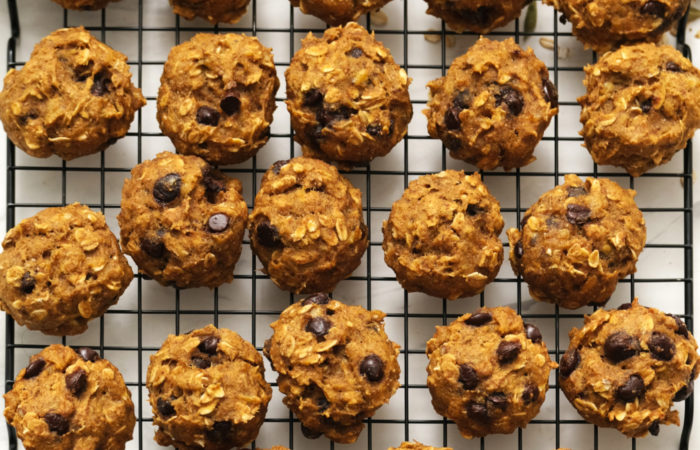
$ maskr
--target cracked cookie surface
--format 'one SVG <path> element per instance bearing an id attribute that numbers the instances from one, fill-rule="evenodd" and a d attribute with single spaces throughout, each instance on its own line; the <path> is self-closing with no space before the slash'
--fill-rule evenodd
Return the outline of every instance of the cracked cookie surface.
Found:
<path id="1" fill-rule="evenodd" d="M 292 5 L 300 8 L 303 13 L 313 15 L 319 18 L 331 26 L 341 25 L 351 21 L 355 21 L 362 15 L 379 9 L 392 0 L 290 0 Z"/>
<path id="2" fill-rule="evenodd" d="M 428 4 L 427 13 L 444 20 L 448 27 L 459 32 L 470 31 L 481 34 L 487 34 L 494 29 L 505 25 L 520 16 L 522 8 L 532 0 L 425 0 Z"/>
<path id="3" fill-rule="evenodd" d="M 533 49 L 524 50 L 511 38 L 501 41 L 493 41 L 482 37 L 464 54 L 453 61 L 445 76 L 429 83 L 430 99 L 424 112 L 428 119 L 428 131 L 431 137 L 441 139 L 450 152 L 451 156 L 487 170 L 501 166 L 507 170 L 523 166 L 535 160 L 533 153 L 551 119 L 558 111 L 558 99 L 557 90 L 550 80 L 547 68 L 534 54 Z"/>
<path id="4" fill-rule="evenodd" d="M 100 358 L 97 352 L 84 346 L 76 350 L 60 345 L 50 345 L 31 358 L 28 366 L 20 371 L 11 390 L 5 394 L 5 407 L 4 414 L 8 422 L 13 426 L 26 449 L 54 449 L 58 450 L 89 449 L 122 450 L 127 441 L 131 440 L 136 420 L 131 395 L 118 369 L 108 361 Z"/>
<path id="5" fill-rule="evenodd" d="M 630 437 L 642 437 L 649 433 L 656 436 L 660 430 L 659 424 L 679 424 L 678 411 L 672 410 L 673 402 L 683 401 L 692 395 L 694 380 L 697 376 L 697 343 L 681 318 L 639 304 L 636 299 L 631 303 L 624 304 L 616 310 L 609 311 L 601 309 L 586 317 L 582 329 L 573 328 L 569 334 L 570 340 L 569 349 L 560 359 L 559 377 L 561 388 L 571 403 L 586 420 L 602 427 L 613 427 Z"/>
<path id="6" fill-rule="evenodd" d="M 119 0 L 52 0 L 56 3 L 63 7 L 68 9 L 79 10 L 96 10 L 105 8 L 109 2 L 114 1 L 121 1 Z"/>
<path id="7" fill-rule="evenodd" d="M 635 191 L 623 188 L 611 180 L 589 178 L 584 182 L 574 174 L 567 174 L 564 183 L 545 193 L 525 213 L 521 221 L 521 229 L 511 228 L 507 232 L 510 243 L 510 260 L 513 271 L 523 277 L 533 298 L 573 309 L 588 305 L 601 305 L 608 301 L 619 280 L 636 271 L 635 263 L 644 246 L 646 239 L 645 221 L 634 201 Z"/>
<path id="8" fill-rule="evenodd" d="M 200 17 L 208 21 L 213 24 L 222 23 L 236 23 L 246 12 L 250 0 L 170 0 L 170 5 L 175 13 L 189 20 Z"/>
<path id="9" fill-rule="evenodd" d="M 429 358 L 427 382 L 436 412 L 456 422 L 461 434 L 466 438 L 481 437 L 495 433 L 509 434 L 517 428 L 524 428 L 538 413 L 548 387 L 549 371 L 557 365 L 551 361 L 539 330 L 533 324 L 524 324 L 522 318 L 509 307 L 480 308 L 475 313 L 463 315 L 447 326 L 437 326 L 435 335 L 427 342 L 426 353 Z"/>
<path id="10" fill-rule="evenodd" d="M 317 294 L 289 306 L 271 326 L 274 331 L 273 336 L 265 342 L 264 353 L 277 373 L 279 389 L 285 396 L 283 401 L 302 423 L 302 430 L 307 438 L 318 438 L 321 434 L 338 443 L 354 443 L 364 427 L 363 421 L 389 400 L 398 388 L 400 370 L 398 362 L 399 346 L 388 339 L 384 329 L 384 313 L 377 310 L 369 311 L 362 307 L 346 305 L 323 294 Z"/>
<path id="11" fill-rule="evenodd" d="M 395 271 L 399 283 L 409 292 L 421 291 L 437 297 L 452 299 L 476 295 L 481 292 L 496 276 L 503 260 L 503 245 L 499 238 L 503 225 L 499 203 L 488 191 L 478 173 L 468 176 L 463 172 L 448 170 L 439 173 L 422 176 L 410 183 L 400 199 L 393 204 L 389 218 L 383 225 L 384 238 L 383 245 L 385 263 Z"/>

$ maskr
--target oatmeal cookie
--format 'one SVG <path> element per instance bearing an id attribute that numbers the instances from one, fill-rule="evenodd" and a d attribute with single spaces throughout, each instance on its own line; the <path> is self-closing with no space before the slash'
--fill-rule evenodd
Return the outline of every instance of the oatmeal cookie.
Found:
<path id="1" fill-rule="evenodd" d="M 526 211 L 521 221 L 521 230 L 512 227 L 507 232 L 510 243 L 510 261 L 514 272 L 522 277 L 528 283 L 530 294 L 537 300 L 553 303 L 572 309 L 587 305 L 603 305 L 610 298 L 619 280 L 636 271 L 636 261 L 645 244 L 646 230 L 644 218 L 634 201 L 635 191 L 621 188 L 618 184 L 610 180 L 589 178 L 584 182 L 574 174 L 565 175 L 565 182 L 542 195 L 537 202 Z"/>
<path id="2" fill-rule="evenodd" d="M 82 347 L 76 350 L 60 345 L 50 345 L 37 354 L 31 357 L 28 365 L 20 371 L 11 390 L 5 394 L 5 418 L 15 429 L 25 448 L 29 450 L 51 449 L 56 450 L 90 449 L 121 450 L 125 448 L 125 443 L 131 439 L 136 420 L 131 395 L 118 369 L 108 361 L 100 358 L 97 352 L 87 347 Z"/>
<path id="3" fill-rule="evenodd" d="M 285 73 L 287 86 L 287 104 L 296 141 L 301 144 L 304 155 L 351 165 L 366 164 L 376 157 L 385 155 L 406 135 L 412 112 L 408 89 L 410 81 L 405 71 L 395 63 L 389 51 L 360 25 L 351 21 L 346 26 L 327 29 L 321 39 L 309 34 L 302 42 L 302 47 L 294 56 L 289 67 Z"/>
<path id="4" fill-rule="evenodd" d="M 155 159 L 143 162 L 132 169 L 131 178 L 125 180 L 122 191 L 121 211 L 117 217 L 121 231 L 121 245 L 125 253 L 129 254 L 139 267 L 139 271 L 165 285 L 174 285 L 180 288 L 205 286 L 213 288 L 232 280 L 234 267 L 240 255 L 247 218 L 247 206 L 241 195 L 241 183 L 216 170 L 199 157 L 162 152 Z"/>
<path id="5" fill-rule="evenodd" d="M 147 103 L 139 90 L 133 85 L 126 56 L 97 40 L 83 27 L 56 30 L 36 44 L 29 59 L 21 70 L 10 69 L 4 80 L 4 87 L 0 95 L 0 119 L 8 136 L 13 143 L 31 156 L 45 158 L 55 154 L 65 160 L 71 160 L 80 156 L 100 152 L 126 134 L 137 110 Z"/>
<path id="6" fill-rule="evenodd" d="M 580 118 L 583 128 L 581 132 L 588 150 L 596 163 L 622 166 L 631 176 L 638 176 L 652 168 L 669 161 L 679 149 L 683 149 L 700 124 L 700 71 L 678 51 L 669 46 L 659 46 L 652 44 L 638 44 L 631 46 L 624 46 L 616 51 L 605 54 L 596 64 L 585 66 L 587 94 L 577 99 L 582 107 Z"/>
<path id="7" fill-rule="evenodd" d="M 119 0 L 53 0 L 54 2 L 67 9 L 80 10 L 97 10 L 105 8 L 110 1 L 121 1 Z"/>
<path id="8" fill-rule="evenodd" d="M 411 442 L 402 442 L 399 447 L 391 447 L 387 450 L 452 450 L 452 448 L 444 447 L 434 447 L 425 445 L 415 441 Z"/>
<path id="9" fill-rule="evenodd" d="M 640 306 L 636 299 L 631 303 L 624 304 L 617 310 L 609 311 L 600 309 L 585 318 L 584 326 L 580 329 L 574 328 L 569 332 L 570 340 L 569 348 L 560 360 L 559 377 L 562 390 L 570 402 L 586 420 L 601 427 L 613 427 L 630 437 L 642 437 L 649 433 L 657 436 L 661 424 L 679 424 L 678 412 L 671 409 L 673 402 L 683 401 L 692 395 L 694 380 L 697 376 L 697 342 L 679 317 L 665 314 L 656 309 Z"/>
<path id="10" fill-rule="evenodd" d="M 521 317 L 509 307 L 480 308 L 476 313 L 463 315 L 447 326 L 438 326 L 435 335 L 428 341 L 426 351 L 429 358 L 427 382 L 436 412 L 456 422 L 461 434 L 466 438 L 481 437 L 495 433 L 510 434 L 517 428 L 524 428 L 537 414 L 545 398 L 550 370 L 558 365 L 551 361 L 540 332 L 536 326 L 524 323 Z"/>
<path id="11" fill-rule="evenodd" d="M 342 25 L 348 22 L 355 21 L 362 15 L 381 8 L 391 0 L 290 0 L 292 5 L 300 8 L 303 13 L 313 15 L 319 18 L 331 26 Z"/>
<path id="12" fill-rule="evenodd" d="M 239 163 L 253 156 L 268 141 L 275 108 L 275 94 L 279 86 L 271 51 L 260 43 L 256 38 L 232 33 L 222 34 L 211 34 L 201 33 L 172 49 L 164 66 L 157 102 L 157 119 L 164 134 L 170 138 L 179 153 L 197 155 L 216 165 Z"/>
<path id="13" fill-rule="evenodd" d="M 250 0 L 169 0 L 174 13 L 175 13 L 189 20 L 200 17 L 208 21 L 213 24 L 222 23 L 236 23 L 246 12 Z"/>
<path id="14" fill-rule="evenodd" d="M 534 54 L 532 49 L 522 50 L 512 38 L 501 41 L 493 41 L 482 37 L 463 55 L 454 60 L 445 76 L 429 83 L 430 99 L 424 112 L 428 119 L 428 131 L 431 137 L 441 139 L 450 152 L 451 156 L 486 170 L 501 166 L 506 170 L 526 165 L 534 160 L 533 152 L 553 116 L 558 113 L 558 99 L 557 90 L 550 80 L 547 68 Z"/>
<path id="15" fill-rule="evenodd" d="M 363 420 L 373 415 L 377 409 L 387 402 L 398 388 L 400 369 L 398 362 L 399 346 L 388 339 L 383 324 L 384 313 L 376 310 L 369 311 L 360 306 L 348 306 L 323 294 L 317 294 L 289 306 L 271 326 L 275 333 L 265 342 L 264 353 L 277 373 L 279 389 L 285 396 L 283 401 L 301 421 L 303 434 L 309 438 L 318 438 L 321 434 L 338 443 L 353 443 L 364 427 Z"/>
<path id="16" fill-rule="evenodd" d="M 411 182 L 401 198 L 393 204 L 389 218 L 383 225 L 384 240 L 383 245 L 385 262 L 396 272 L 397 280 L 409 292 L 421 291 L 433 296 L 453 299 L 477 295 L 495 278 L 503 260 L 503 245 L 499 238 L 504 223 L 500 211 L 499 203 L 488 191 L 478 173 L 468 176 L 463 172 L 448 170 L 436 174 L 424 175 Z"/>
<path id="17" fill-rule="evenodd" d="M 2 244 L 4 251 L 0 255 L 0 308 L 10 314 L 18 324 L 52 335 L 73 335 L 81 333 L 87 329 L 89 320 L 102 316 L 107 309 L 115 303 L 131 282 L 133 273 L 103 215 L 77 203 L 63 207 L 48 208 L 29 218 L 25 219 L 7 233 Z"/>
<path id="18" fill-rule="evenodd" d="M 159 351 L 151 357 L 148 369 L 146 385 L 153 414 L 153 424 L 157 427 L 155 439 L 158 444 L 183 449 L 225 450 L 244 445 L 254 440 L 263 422 L 271 395 L 271 388 L 264 378 L 263 358 L 251 344 L 232 331 L 208 325 L 203 328 L 181 335 L 169 335 Z"/>
<path id="19" fill-rule="evenodd" d="M 470 31 L 481 34 L 487 34 L 494 29 L 505 25 L 520 16 L 522 8 L 532 0 L 425 0 L 428 4 L 427 13 L 444 20 L 448 27 L 458 32 Z"/>

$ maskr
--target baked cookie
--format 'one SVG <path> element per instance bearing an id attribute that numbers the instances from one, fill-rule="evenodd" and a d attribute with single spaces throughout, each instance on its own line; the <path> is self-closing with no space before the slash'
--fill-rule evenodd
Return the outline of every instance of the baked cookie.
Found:
<path id="1" fill-rule="evenodd" d="M 76 10 L 97 10 L 105 8 L 110 1 L 120 1 L 118 0 L 52 0 L 56 3 L 60 5 L 64 8 Z"/>
<path id="2" fill-rule="evenodd" d="M 624 44 L 639 42 L 656 42 L 660 40 L 663 33 L 676 26 L 678 21 L 688 9 L 691 0 L 628 0 L 624 1 L 614 0 L 542 0 L 546 4 L 554 6 L 557 10 L 563 13 L 564 17 L 572 23 L 572 33 L 587 47 L 601 53 Z"/>
<path id="3" fill-rule="evenodd" d="M 251 344 L 232 331 L 208 325 L 203 328 L 181 335 L 169 335 L 159 351 L 150 358 L 146 383 L 153 414 L 153 424 L 157 427 L 155 439 L 158 444 L 183 449 L 225 450 L 244 445 L 254 440 L 263 421 L 271 395 L 271 388 L 264 378 L 263 358 Z"/>
<path id="4" fill-rule="evenodd" d="M 131 395 L 118 369 L 108 361 L 100 358 L 97 352 L 85 346 L 76 350 L 60 345 L 50 345 L 32 357 L 26 368 L 20 370 L 12 389 L 4 395 L 5 403 L 4 415 L 9 424 L 13 426 L 26 449 L 52 449 L 59 450 L 90 449 L 123 450 L 126 442 L 131 440 L 136 420 Z"/>
<path id="5" fill-rule="evenodd" d="M 133 85 L 126 56 L 97 40 L 82 27 L 56 30 L 40 41 L 34 48 L 29 59 L 21 70 L 10 69 L 4 80 L 4 87 L 0 95 L 0 119 L 8 136 L 13 143 L 31 156 L 45 158 L 54 154 L 66 160 L 101 151 L 126 134 L 137 110 L 147 103 L 139 90 Z"/>
<path id="6" fill-rule="evenodd" d="M 426 351 L 429 358 L 427 383 L 436 412 L 455 422 L 462 436 L 469 439 L 495 433 L 508 434 L 519 428 L 524 428 L 537 414 L 545 398 L 550 369 L 557 367 L 550 359 L 541 334 L 536 325 L 524 324 L 521 317 L 509 307 L 480 308 L 476 313 L 463 315 L 447 326 L 437 326 L 435 335 L 428 341 Z"/>
<path id="7" fill-rule="evenodd" d="M 277 383 L 284 397 L 283 401 L 301 422 L 304 435 L 312 440 L 322 434 L 338 443 L 354 443 L 364 427 L 363 419 L 371 417 L 379 407 L 386 403 L 398 388 L 400 369 L 398 362 L 399 346 L 388 339 L 384 329 L 384 313 L 377 310 L 369 311 L 360 306 L 348 306 L 323 294 L 317 294 L 287 307 L 277 320 L 270 325 L 274 331 L 273 336 L 265 342 L 264 353 L 278 374 Z"/>
<path id="8" fill-rule="evenodd" d="M 63 207 L 48 208 L 22 221 L 5 235 L 2 245 L 4 250 L 0 257 L 0 308 L 10 314 L 18 324 L 52 335 L 77 335 L 87 330 L 89 320 L 102 316 L 109 307 L 116 303 L 133 278 L 132 270 L 120 249 L 116 238 L 107 226 L 104 215 L 78 203 Z"/>
<path id="9" fill-rule="evenodd" d="M 351 165 L 366 164 L 376 157 L 385 155 L 406 135 L 412 112 L 408 89 L 410 81 L 405 71 L 396 64 L 387 48 L 359 24 L 352 22 L 344 26 L 327 29 L 320 39 L 310 34 L 302 40 L 302 47 L 293 57 L 290 66 L 285 73 L 287 98 L 286 102 L 295 134 L 295 140 L 301 144 L 304 155 Z"/>
<path id="10" fill-rule="evenodd" d="M 189 20 L 200 17 L 208 21 L 213 24 L 222 23 L 236 23 L 246 12 L 250 0 L 170 0 L 170 5 L 175 13 Z"/>
<path id="11" fill-rule="evenodd" d="M 232 33 L 220 34 L 209 34 L 201 33 L 184 43 L 172 48 L 164 66 L 157 102 L 157 119 L 164 134 L 170 138 L 179 153 L 197 155 L 216 165 L 239 163 L 251 157 L 268 141 L 275 104 L 275 94 L 279 86 L 271 51 L 260 43 L 256 38 Z"/>
<path id="12" fill-rule="evenodd" d="M 569 332 L 570 340 L 568 351 L 560 358 L 559 377 L 562 390 L 571 403 L 586 420 L 601 427 L 613 427 L 630 437 L 642 437 L 649 433 L 657 436 L 660 424 L 679 424 L 678 412 L 672 409 L 672 402 L 683 401 L 693 394 L 693 381 L 697 376 L 696 365 L 698 358 L 696 341 L 682 320 L 676 316 L 665 314 L 656 309 L 640 306 L 636 299 L 631 303 L 623 304 L 618 310 L 608 311 L 600 309 L 585 318 L 584 326 L 580 329 L 574 328 Z"/>
<path id="13" fill-rule="evenodd" d="M 558 113 L 558 99 L 557 90 L 550 80 L 547 68 L 534 54 L 531 48 L 523 51 L 511 37 L 503 41 L 493 41 L 482 37 L 464 54 L 453 61 L 445 76 L 428 83 L 430 99 L 424 112 L 428 119 L 428 131 L 431 137 L 441 139 L 453 158 L 463 160 L 482 169 L 488 170 L 501 166 L 506 170 L 526 165 L 534 160 L 533 152 L 553 116 Z"/>
<path id="14" fill-rule="evenodd" d="M 537 202 L 526 211 L 521 221 L 521 230 L 512 227 L 507 232 L 510 243 L 510 260 L 513 271 L 528 283 L 530 295 L 537 300 L 553 303 L 572 309 L 588 305 L 603 305 L 610 298 L 619 280 L 636 271 L 636 261 L 645 244 L 646 230 L 644 218 L 634 202 L 635 191 L 621 188 L 618 184 L 610 180 L 589 178 L 584 182 L 574 174 L 565 175 L 565 182 L 542 195 Z"/>
<path id="15" fill-rule="evenodd" d="M 631 46 L 623 46 L 619 50 L 605 54 L 596 64 L 584 67 L 587 93 L 578 100 L 582 107 L 580 118 L 583 127 L 581 134 L 594 161 L 599 164 L 609 164 L 622 167 L 632 176 L 639 176 L 648 170 L 669 161 L 678 150 L 683 149 L 700 124 L 700 104 L 696 101 L 700 96 L 700 71 L 678 51 L 669 46 L 659 46 L 652 44 L 638 44 Z"/>
<path id="16" fill-rule="evenodd" d="M 263 265 L 264 271 L 279 288 L 297 293 L 331 292 L 338 282 L 348 277 L 359 264 L 368 244 L 368 231 L 364 223 L 360 192 L 334 167 L 319 160 L 303 157 L 298 157 L 291 160 L 276 162 L 263 176 L 260 189 L 255 198 L 254 207 L 249 219 L 248 227 L 252 249 Z"/>
<path id="17" fill-rule="evenodd" d="M 342 25 L 348 22 L 355 21 L 362 15 L 379 9 L 391 0 L 290 0 L 292 5 L 300 8 L 303 13 L 313 15 L 319 18 L 331 26 Z"/>
<path id="18" fill-rule="evenodd" d="M 503 260 L 503 245 L 499 237 L 503 224 L 499 203 L 488 191 L 477 172 L 468 176 L 463 172 L 448 170 L 439 173 L 421 176 L 410 183 L 400 199 L 394 203 L 388 220 L 383 223 L 383 246 L 385 263 L 395 271 L 399 283 L 409 292 L 424 292 L 433 296 L 453 299 L 477 295 L 495 278 Z"/>
<path id="19" fill-rule="evenodd" d="M 131 178 L 125 180 L 122 191 L 121 211 L 117 217 L 121 231 L 121 245 L 125 253 L 129 254 L 139 267 L 139 271 L 165 285 L 174 285 L 180 288 L 205 286 L 213 288 L 233 279 L 234 266 L 240 255 L 247 217 L 247 206 L 241 195 L 241 183 L 217 170 L 198 157 L 162 152 L 155 159 L 143 162 L 132 169 Z"/>
<path id="20" fill-rule="evenodd" d="M 448 27 L 458 32 L 470 31 L 481 34 L 487 34 L 496 28 L 503 26 L 520 16 L 522 8 L 532 0 L 425 0 L 428 4 L 427 13 L 444 20 Z"/>
<path id="21" fill-rule="evenodd" d="M 434 447 L 425 445 L 415 441 L 412 442 L 402 442 L 399 447 L 391 447 L 387 450 L 400 450 L 404 449 L 409 450 L 452 450 L 451 448 L 445 447 Z"/>

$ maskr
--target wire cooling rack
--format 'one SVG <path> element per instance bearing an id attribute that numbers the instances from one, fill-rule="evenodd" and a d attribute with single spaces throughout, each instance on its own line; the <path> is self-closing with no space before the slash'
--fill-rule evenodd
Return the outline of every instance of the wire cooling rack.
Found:
<path id="1" fill-rule="evenodd" d="M 439 20 L 426 15 L 423 0 L 394 0 L 383 9 L 387 18 L 364 16 L 359 22 L 376 33 L 414 80 L 410 91 L 415 114 L 407 136 L 388 156 L 344 174 L 362 191 L 371 244 L 360 267 L 334 291 L 334 298 L 387 312 L 386 326 L 390 337 L 401 345 L 401 388 L 377 413 L 354 445 L 336 445 L 323 438 L 311 441 L 303 437 L 298 422 L 283 404 L 276 388 L 256 446 L 284 445 L 298 449 L 384 449 L 409 439 L 457 449 L 644 448 L 688 448 L 693 408 L 692 396 L 680 409 L 683 427 L 663 427 L 659 438 L 627 439 L 615 430 L 598 428 L 584 422 L 561 393 L 553 370 L 547 397 L 539 415 L 522 431 L 467 441 L 460 436 L 454 424 L 433 413 L 426 382 L 424 345 L 435 327 L 482 306 L 508 305 L 541 328 L 552 358 L 558 360 L 568 346 L 568 329 L 579 325 L 592 308 L 569 311 L 532 300 L 506 260 L 496 280 L 478 297 L 450 302 L 403 291 L 383 261 L 381 223 L 409 181 L 422 174 L 452 168 L 473 171 L 472 167 L 448 157 L 440 142 L 429 138 L 421 111 L 427 100 L 426 82 L 444 74 L 452 58 L 465 52 L 478 36 L 449 32 Z M 105 152 L 66 163 L 55 157 L 44 160 L 29 157 L 7 142 L 7 227 L 45 208 L 79 201 L 103 212 L 116 235 L 121 183 L 134 165 L 172 146 L 155 123 L 155 104 L 159 77 L 169 48 L 200 32 L 237 32 L 254 35 L 273 50 L 282 85 L 270 141 L 251 161 L 224 170 L 242 181 L 249 209 L 263 173 L 275 160 L 298 155 L 284 104 L 284 71 L 306 32 L 322 33 L 325 24 L 292 8 L 287 0 L 252 0 L 247 15 L 233 26 L 212 26 L 202 20 L 188 21 L 173 16 L 165 0 L 123 0 L 97 12 L 63 11 L 47 0 L 8 0 L 12 34 L 7 51 L 8 68 L 21 68 L 34 44 L 44 35 L 59 27 L 84 25 L 105 43 L 127 54 L 137 83 L 149 102 L 138 114 L 127 136 Z M 547 66 L 560 94 L 560 108 L 535 153 L 539 160 L 520 170 L 481 172 L 486 185 L 500 201 L 507 228 L 518 224 L 523 212 L 545 191 L 562 182 L 564 172 L 588 176 L 603 175 L 638 191 L 637 201 L 647 220 L 648 243 L 638 262 L 638 273 L 622 281 L 608 305 L 612 308 L 638 295 L 642 302 L 682 316 L 692 330 L 692 153 L 690 145 L 669 163 L 635 180 L 617 169 L 596 166 L 580 145 L 577 96 L 583 93 L 583 65 L 595 61 L 595 54 L 583 50 L 553 8 L 535 2 L 539 18 L 534 29 L 524 33 L 522 19 L 492 33 L 495 40 L 511 36 L 523 46 L 532 46 Z M 276 288 L 261 271 L 246 242 L 232 283 L 215 289 L 176 290 L 137 276 L 119 302 L 79 337 L 52 338 L 24 329 L 6 317 L 5 390 L 9 390 L 18 371 L 26 365 L 28 357 L 50 343 L 93 346 L 121 370 L 131 391 L 138 419 L 133 439 L 126 448 L 156 448 L 144 381 L 148 360 L 168 335 L 211 323 L 233 329 L 260 349 L 271 332 L 268 326 L 295 297 Z M 682 22 L 677 32 L 677 48 L 690 58 Z M 9 427 L 9 448 L 18 448 L 14 430 Z M 272 383 L 277 377 L 267 364 L 266 378 Z"/>

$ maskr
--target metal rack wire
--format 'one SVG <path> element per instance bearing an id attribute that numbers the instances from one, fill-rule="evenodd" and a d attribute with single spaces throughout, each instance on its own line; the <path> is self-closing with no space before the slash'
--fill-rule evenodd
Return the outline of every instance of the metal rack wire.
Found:
<path id="1" fill-rule="evenodd" d="M 139 448 L 153 444 L 147 433 L 151 422 L 144 377 L 148 354 L 157 350 L 159 346 L 147 344 L 146 336 L 152 319 L 165 321 L 167 316 L 174 317 L 174 332 L 179 333 L 186 317 L 209 318 L 217 326 L 232 317 L 249 321 L 249 339 L 259 350 L 262 345 L 260 323 L 270 323 L 283 307 L 271 307 L 264 301 L 270 280 L 259 272 L 259 265 L 250 254 L 247 262 L 239 261 L 233 288 L 246 285 L 244 307 L 232 306 L 222 288 L 210 292 L 211 308 L 192 307 L 185 291 L 168 288 L 173 302 L 163 307 L 150 307 L 151 282 L 138 275 L 133 283 L 134 299 L 131 305 L 117 304 L 92 326 L 100 329 L 91 344 L 110 359 L 121 352 L 136 358 L 136 375 L 126 378 L 133 395 L 138 420 L 133 445 Z M 360 447 L 380 449 L 372 429 L 389 425 L 393 431 L 392 444 L 415 438 L 415 427 L 425 425 L 440 429 L 434 443 L 457 448 L 500 448 L 487 439 L 467 441 L 459 437 L 452 439 L 454 425 L 441 418 L 415 418 L 413 393 L 426 391 L 425 379 L 410 375 L 410 366 L 415 366 L 424 354 L 423 342 L 414 343 L 412 321 L 427 319 L 443 325 L 461 314 L 477 307 L 474 301 L 456 308 L 443 299 L 440 307 L 416 312 L 411 307 L 413 296 L 403 292 L 397 309 L 387 313 L 388 319 L 399 323 L 402 367 L 401 387 L 394 397 L 401 396 L 403 418 L 379 417 L 367 420 L 367 430 L 360 439 Z M 126 176 L 132 167 L 107 162 L 104 153 L 99 156 L 99 166 L 94 167 L 78 164 L 24 164 L 18 161 L 15 146 L 8 139 L 7 162 L 7 225 L 14 226 L 24 210 L 64 205 L 69 202 L 68 184 L 71 179 L 91 174 L 99 179 L 99 202 L 87 202 L 90 207 L 115 215 L 119 208 L 119 202 L 108 201 L 106 179 L 114 174 Z M 390 205 L 373 203 L 373 186 L 381 176 L 393 177 L 405 187 L 410 179 L 426 172 L 411 168 L 409 157 L 415 150 L 414 144 L 426 142 L 429 138 L 424 130 L 420 133 L 411 132 L 392 153 L 402 152 L 403 167 L 385 169 L 375 164 L 350 171 L 347 175 L 365 182 L 354 183 L 363 190 L 366 219 L 370 230 L 370 245 L 362 269 L 349 278 L 364 292 L 358 302 L 367 307 L 382 307 L 378 284 L 395 282 L 394 276 L 382 276 L 372 269 L 381 263 L 381 234 L 376 226 L 389 213 Z M 303 33 L 323 31 L 323 27 L 310 28 L 294 26 L 299 14 L 289 7 L 289 27 L 258 26 L 257 13 L 266 0 L 252 0 L 250 25 L 218 26 L 195 26 L 177 17 L 174 26 L 152 26 L 144 15 L 144 0 L 132 0 L 138 7 L 136 25 L 113 25 L 107 20 L 111 7 L 102 11 L 98 25 L 86 27 L 104 41 L 107 33 L 121 32 L 136 36 L 139 52 L 129 62 L 136 73 L 137 86 L 144 85 L 144 68 L 162 66 L 166 56 L 153 60 L 144 55 L 145 33 L 158 32 L 172 34 L 172 45 L 179 44 L 186 34 L 197 32 L 279 33 L 288 35 L 290 58 Z M 683 153 L 682 171 L 648 173 L 642 178 L 679 179 L 683 182 L 681 207 L 642 207 L 644 213 L 673 213 L 682 215 L 683 243 L 650 243 L 646 247 L 682 252 L 683 277 L 632 277 L 622 281 L 618 290 L 628 288 L 631 298 L 640 284 L 673 283 L 682 284 L 684 320 L 692 331 L 693 270 L 692 265 L 692 151 L 690 143 Z M 402 7 L 401 29 L 375 28 L 367 15 L 360 22 L 377 33 L 378 39 L 397 38 L 402 45 L 402 54 L 393 53 L 411 76 L 413 71 L 437 70 L 444 74 L 448 66 L 447 41 L 454 33 L 446 30 L 414 29 L 409 26 L 409 5 L 420 0 L 393 0 Z M 560 154 L 561 143 L 576 142 L 581 138 L 560 135 L 560 118 L 555 117 L 550 127 L 552 133 L 543 139 L 553 154 L 551 170 L 482 171 L 484 179 L 494 178 L 496 183 L 512 180 L 515 191 L 514 207 L 502 207 L 502 213 L 511 215 L 513 223 L 519 223 L 522 213 L 530 204 L 521 204 L 521 186 L 536 177 L 549 179 L 552 187 L 561 181 Z M 554 337 L 548 343 L 552 357 L 558 360 L 567 347 L 560 337 L 564 331 L 563 321 L 580 320 L 584 313 L 561 311 L 556 306 L 545 312 L 524 312 L 522 281 L 514 276 L 501 276 L 494 283 L 514 287 L 517 311 L 528 319 L 551 323 Z M 513 36 L 518 43 L 530 36 L 552 38 L 555 55 L 549 67 L 552 79 L 558 87 L 561 76 L 583 71 L 581 65 L 567 66 L 561 64 L 557 55 L 561 37 L 571 37 L 571 33 L 561 31 L 558 15 L 552 10 L 543 20 L 551 20 L 551 31 L 522 32 L 518 19 L 508 31 L 494 31 L 496 37 Z M 11 389 L 14 377 L 24 362 L 17 359 L 44 348 L 45 343 L 26 338 L 8 315 L 6 319 L 5 390 Z M 58 201 L 18 201 L 18 179 L 31 171 L 60 174 L 61 195 Z M 562 412 L 563 401 L 555 376 L 546 397 L 554 399 L 554 418 L 536 417 L 532 425 L 545 427 L 552 436 L 552 444 L 560 447 L 562 440 L 562 426 L 583 425 L 592 428 L 594 449 L 603 448 L 598 429 L 577 418 L 566 418 Z M 269 413 L 265 423 L 278 423 L 288 430 L 285 442 L 275 442 L 293 448 L 336 448 L 332 442 L 302 441 L 298 420 L 290 414 L 273 418 Z M 440 64 L 416 63 L 408 46 L 430 33 L 441 38 Z M 20 35 L 19 9 L 17 0 L 8 0 L 12 34 L 7 47 L 8 69 L 21 67 L 16 50 Z M 115 341 L 112 333 L 106 332 L 105 322 L 116 316 L 128 317 L 136 328 L 136 340 L 130 345 Z M 259 178 L 267 168 L 257 155 L 251 163 L 224 170 L 238 177 L 247 176 L 249 193 L 257 192 Z M 145 139 L 161 135 L 143 128 L 144 110 L 140 110 L 129 136 L 135 140 L 136 161 L 141 162 L 145 153 Z M 693 414 L 692 396 L 685 404 L 684 420 L 679 447 L 687 450 Z M 287 142 L 288 157 L 297 153 L 291 129 L 285 132 L 273 132 L 271 138 Z M 684 19 L 678 26 L 677 47 L 689 58 L 691 49 L 685 44 Z M 511 437 L 519 450 L 526 447 L 525 431 L 520 430 Z M 618 177 L 634 187 L 635 179 L 619 172 L 605 172 L 605 176 Z M 13 429 L 9 427 L 9 449 L 17 448 L 17 440 Z M 453 165 L 442 147 L 441 170 Z M 580 175 L 598 176 L 598 167 L 592 164 L 592 170 L 576 172 Z M 74 26 L 70 13 L 64 10 L 63 26 Z M 560 107 L 577 107 L 576 101 L 560 101 Z M 59 342 L 72 346 L 76 341 L 63 337 Z M 277 67 L 286 67 L 290 62 L 276 59 Z M 417 108 L 424 105 L 426 100 L 411 100 Z M 278 109 L 284 110 L 283 97 L 278 97 Z M 628 444 L 635 450 L 638 441 L 631 439 Z M 295 301 L 293 296 L 284 294 L 287 302 Z M 481 294 L 479 304 L 485 305 L 485 295 Z M 268 381 L 276 376 L 268 370 Z M 156 97 L 146 97 L 152 104 Z"/>

